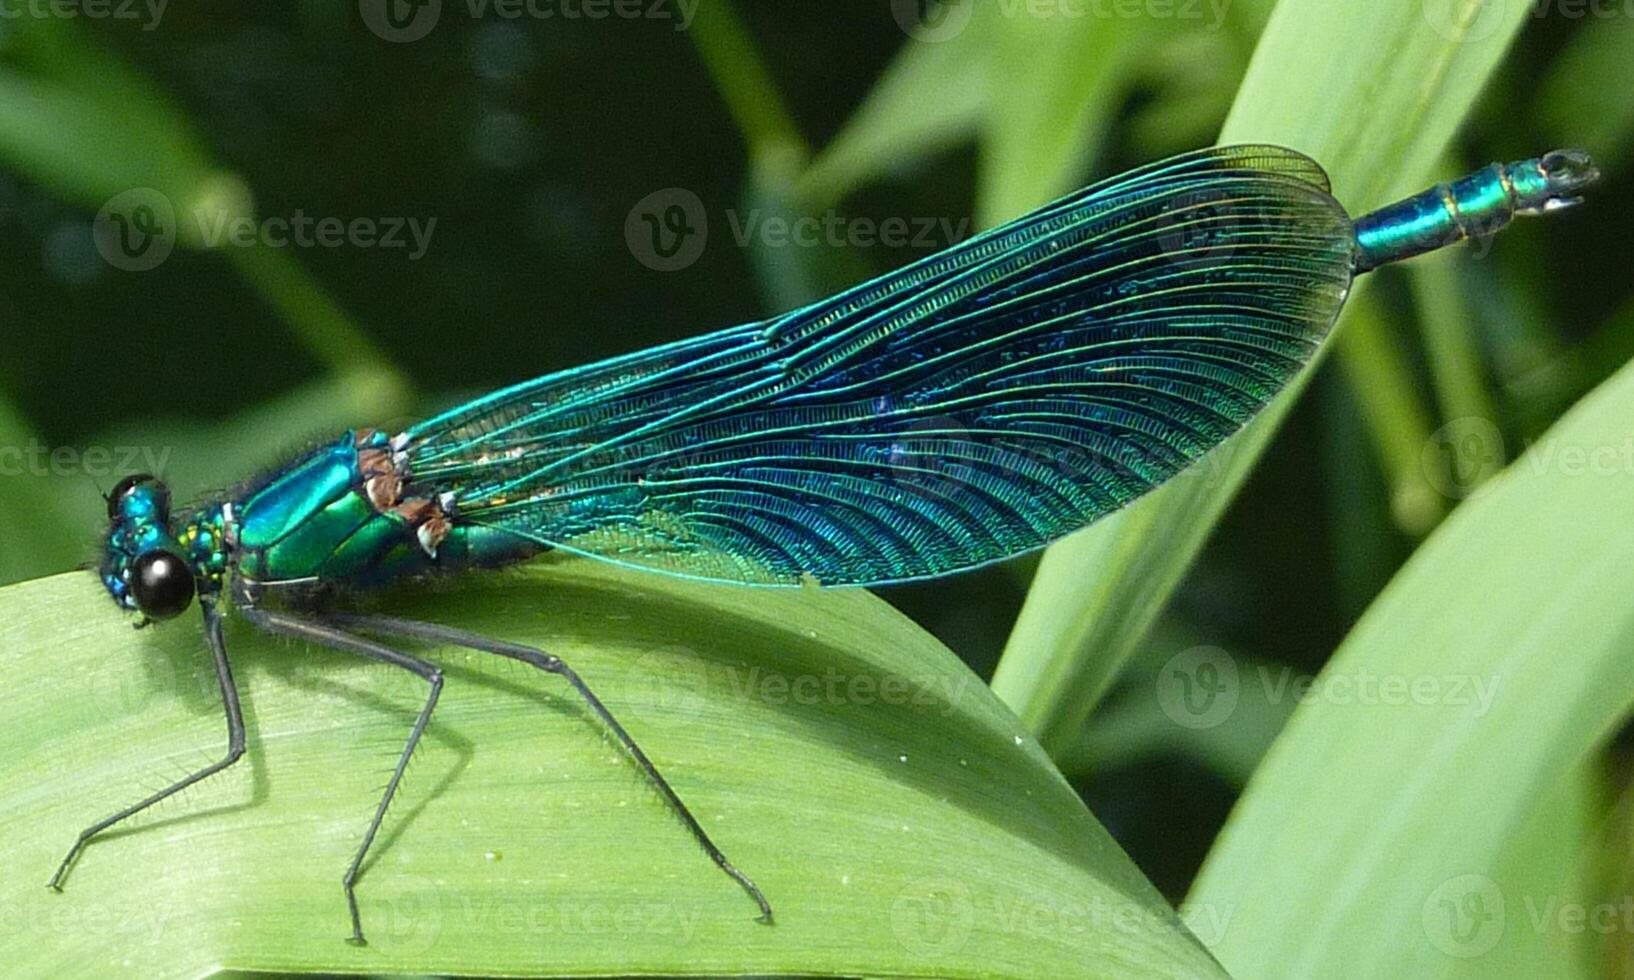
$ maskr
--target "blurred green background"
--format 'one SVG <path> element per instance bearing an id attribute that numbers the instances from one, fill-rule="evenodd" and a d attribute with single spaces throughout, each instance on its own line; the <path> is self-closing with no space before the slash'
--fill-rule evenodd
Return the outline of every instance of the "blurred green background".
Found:
<path id="1" fill-rule="evenodd" d="M 1214 140 L 1272 4 L 1266 0 L 1197 5 L 1198 16 L 1064 16 L 930 37 L 900 2 L 640 4 L 640 16 L 506 18 L 447 1 L 422 38 L 389 41 L 370 28 L 368 6 L 307 1 L 277 5 L 197 3 L 130 20 L 6 17 L 0 33 L 0 445 L 32 448 L 0 477 L 0 584 L 63 570 L 95 558 L 104 488 L 135 449 L 184 495 L 225 485 L 340 427 L 399 422 L 507 382 L 780 311 L 949 244 L 944 228 L 973 230 L 1036 204 L 1034 188 L 1068 186 Z M 1167 895 L 1183 896 L 1236 794 L 1293 704 L 1242 707 L 1255 721 L 1210 734 L 1164 725 L 1149 694 L 1154 667 L 1201 643 L 1246 662 L 1315 672 L 1415 546 L 1454 506 L 1634 352 L 1628 152 L 1634 147 L 1634 10 L 1610 3 L 1582 16 L 1531 16 L 1442 169 L 1444 175 L 1569 144 L 1591 150 L 1607 176 L 1588 207 L 1422 263 L 1382 272 L 1354 320 L 1074 754 L 1058 759 L 1091 807 Z M 95 214 L 110 197 L 151 186 L 182 212 L 433 222 L 423 256 L 376 245 L 196 248 L 185 228 L 173 254 L 145 272 L 116 268 L 98 249 Z M 1032 560 L 883 594 L 989 677 L 1023 600 Z M 708 227 L 697 259 L 669 272 L 644 259 L 638 203 L 670 188 L 695 196 Z M 806 246 L 733 233 L 750 221 L 831 215 L 842 239 Z M 920 241 L 879 245 L 866 230 L 890 221 L 937 226 Z"/>

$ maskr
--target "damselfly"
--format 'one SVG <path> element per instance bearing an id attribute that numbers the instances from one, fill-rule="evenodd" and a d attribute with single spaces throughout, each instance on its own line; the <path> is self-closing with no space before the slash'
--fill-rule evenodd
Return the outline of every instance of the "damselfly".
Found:
<path id="1" fill-rule="evenodd" d="M 505 656 L 562 678 L 608 728 L 712 860 L 753 899 L 764 922 L 773 914 L 759 888 L 727 859 L 650 760 L 579 676 L 549 652 L 428 623 L 345 611 L 337 596 L 401 579 L 516 562 L 549 548 L 689 578 L 750 585 L 872 585 L 947 575 L 1033 550 L 1125 505 L 1168 479 L 1242 426 L 1311 358 L 1337 316 L 1356 274 L 1504 226 L 1515 216 L 1569 207 L 1598 174 L 1575 150 L 1488 168 L 1353 221 L 1332 196 L 1322 168 L 1299 152 L 1272 146 L 1233 146 L 1181 155 L 1099 183 L 950 249 L 815 304 L 775 317 L 526 382 L 472 401 L 398 433 L 359 428 L 315 448 L 260 480 L 172 515 L 167 487 L 147 474 L 123 478 L 111 493 L 102 581 L 118 604 L 150 621 L 178 616 L 197 595 L 230 731 L 221 760 L 84 830 L 49 883 L 57 889 L 86 845 L 105 830 L 237 762 L 246 739 L 222 630 L 229 610 L 257 628 L 406 669 L 425 681 L 428 694 L 343 881 L 354 942 L 363 938 L 354 884 L 444 685 L 440 668 L 383 641 L 427 641 Z"/>

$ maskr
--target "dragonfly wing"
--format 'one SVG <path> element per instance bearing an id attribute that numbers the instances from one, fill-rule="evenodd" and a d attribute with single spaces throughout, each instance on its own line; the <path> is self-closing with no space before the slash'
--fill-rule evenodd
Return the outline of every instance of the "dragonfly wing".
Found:
<path id="1" fill-rule="evenodd" d="M 793 313 L 518 385 L 430 420 L 407 433 L 412 479 L 429 492 L 454 491 L 460 520 L 500 528 L 556 548 L 688 577 L 759 584 L 876 584 L 945 574 L 1037 548 L 1118 509 L 1173 476 L 1243 425 L 1308 361 L 1331 325 L 1349 288 L 1354 255 L 1351 221 L 1328 193 L 1320 167 L 1292 151 L 1271 147 L 1227 147 L 1174 158 L 1096 185 L 932 257 Z"/>

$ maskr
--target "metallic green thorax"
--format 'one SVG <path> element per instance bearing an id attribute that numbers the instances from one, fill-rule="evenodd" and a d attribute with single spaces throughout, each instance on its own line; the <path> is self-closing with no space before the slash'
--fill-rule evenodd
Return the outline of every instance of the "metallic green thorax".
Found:
<path id="1" fill-rule="evenodd" d="M 101 569 L 104 584 L 122 608 L 139 609 L 131 588 L 132 569 L 139 555 L 160 550 L 182 558 L 192 570 L 199 595 L 219 595 L 231 575 L 259 594 L 261 587 L 306 583 L 345 583 L 362 587 L 431 571 L 501 564 L 539 552 L 541 546 L 506 531 L 455 519 L 452 499 L 418 496 L 408 488 L 409 469 L 383 432 L 357 429 L 302 456 L 255 489 L 218 502 L 207 503 L 170 521 L 168 491 L 156 481 L 141 482 L 118 498 Z"/>
<path id="2" fill-rule="evenodd" d="M 358 466 L 359 444 L 384 439 L 378 432 L 360 440 L 351 432 L 346 437 L 307 456 L 280 477 L 233 508 L 240 573 L 255 581 L 280 581 L 306 579 L 324 575 L 330 569 L 355 562 L 358 545 L 348 548 L 354 562 L 342 560 L 340 551 L 358 534 L 377 541 L 380 533 L 364 530 L 375 518 L 383 516 L 363 495 Z"/>
<path id="3" fill-rule="evenodd" d="M 1494 164 L 1451 183 L 1445 183 L 1356 220 L 1355 230 L 1358 249 L 1357 273 L 1438 249 L 1464 239 L 1488 236 L 1502 229 L 1517 215 L 1530 215 L 1566 208 L 1581 202 L 1576 193 L 1599 177 L 1597 171 L 1581 151 L 1557 151 L 1540 158 L 1506 164 Z"/>
<path id="4" fill-rule="evenodd" d="M 308 581 L 346 582 L 365 585 L 440 568 L 495 563 L 537 551 L 537 546 L 479 526 L 456 524 L 449 502 L 404 496 L 405 470 L 395 461 L 388 437 L 377 430 L 357 430 L 307 455 L 270 483 L 238 503 L 227 505 L 238 574 L 248 581 L 267 585 Z"/>

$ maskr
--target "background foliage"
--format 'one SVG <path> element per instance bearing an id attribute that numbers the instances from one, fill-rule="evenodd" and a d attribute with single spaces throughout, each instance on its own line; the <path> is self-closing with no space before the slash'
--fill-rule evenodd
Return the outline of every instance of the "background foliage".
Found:
<path id="1" fill-rule="evenodd" d="M 0 445 L 31 450 L 0 482 L 0 583 L 63 570 L 94 555 L 103 487 L 119 474 L 80 451 L 140 449 L 182 493 L 228 483 L 339 425 L 397 421 L 517 378 L 768 314 L 948 243 L 878 245 L 857 232 L 889 219 L 969 230 L 1007 217 L 1085 179 L 1226 136 L 1284 141 L 1320 156 L 1353 211 L 1481 164 L 1572 143 L 1592 151 L 1608 175 L 1588 208 L 1368 279 L 1326 357 L 1278 429 L 1237 441 L 1169 494 L 1047 557 L 1030 599 L 1034 560 L 883 594 L 994 683 L 1145 875 L 1169 898 L 1233 910 L 1232 929 L 1203 939 L 1242 976 L 1415 975 L 1623 975 L 1634 927 L 1571 929 L 1560 908 L 1615 906 L 1628 891 L 1623 768 L 1613 735 L 1634 687 L 1619 663 L 1628 612 L 1616 589 L 1630 544 L 1627 377 L 1609 380 L 1634 350 L 1627 164 L 1634 141 L 1634 10 L 1629 5 L 1432 0 L 1357 5 L 1239 0 L 1227 4 L 985 4 L 965 23 L 912 16 L 916 3 L 702 4 L 686 15 L 512 20 L 450 2 L 424 39 L 386 43 L 351 5 L 175 6 L 158 23 L 12 18 L 0 39 L 0 321 Z M 186 235 L 158 268 L 134 274 L 107 264 L 94 243 L 92 217 L 111 196 L 140 185 L 228 214 L 437 219 L 423 258 L 380 247 L 206 248 Z M 1485 682 L 1502 692 L 1480 716 L 1413 705 L 1367 706 L 1331 693 L 1299 708 L 1289 685 L 1327 666 L 1326 679 L 1373 671 L 1412 680 Z M 627 226 L 639 202 L 673 187 L 694 195 L 709 223 L 702 253 L 678 271 L 654 270 Z M 1207 662 L 1235 670 L 1234 708 L 1208 725 L 1176 708 L 1173 671 Z M 753 221 L 832 214 L 841 240 L 806 248 L 739 232 Z M 1443 900 L 1471 913 L 1467 942 L 1436 916 Z M 1481 948 L 1496 894 L 1507 929 Z"/>

